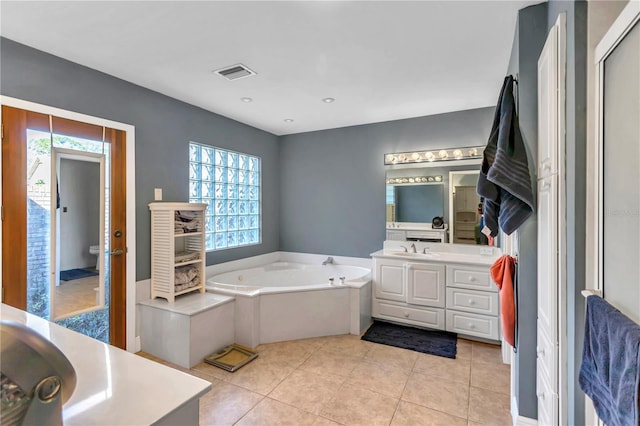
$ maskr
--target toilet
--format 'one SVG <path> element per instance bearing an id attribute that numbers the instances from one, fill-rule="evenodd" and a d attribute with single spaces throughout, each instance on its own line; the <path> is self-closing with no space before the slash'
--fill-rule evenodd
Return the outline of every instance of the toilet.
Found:
<path id="1" fill-rule="evenodd" d="M 99 263 L 100 247 L 99 245 L 91 245 L 89 249 L 90 254 L 95 255 L 96 255 L 96 270 L 99 270 Z"/>

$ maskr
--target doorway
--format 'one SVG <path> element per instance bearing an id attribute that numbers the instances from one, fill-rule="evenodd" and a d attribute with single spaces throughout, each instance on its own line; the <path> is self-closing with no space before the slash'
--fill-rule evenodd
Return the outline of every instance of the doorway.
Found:
<path id="1" fill-rule="evenodd" d="M 3 97 L 2 117 L 3 125 L 2 154 L 2 193 L 4 216 L 2 231 L 2 250 L 3 302 L 35 314 L 118 347 L 134 349 L 127 335 L 127 247 L 130 240 L 127 235 L 127 131 L 65 118 L 59 115 L 81 115 L 58 110 L 63 114 L 55 115 L 7 106 Z M 79 170 L 92 168 L 75 167 L 76 178 L 67 179 L 66 185 L 61 174 L 69 166 L 84 166 L 99 163 L 98 183 L 89 193 L 98 191 L 98 226 L 90 232 L 83 228 L 83 221 L 95 222 L 95 218 L 88 220 L 89 210 L 96 210 L 95 199 L 82 201 L 76 198 Z M 66 269 L 61 254 L 70 249 L 70 240 L 86 239 L 78 244 L 85 245 L 88 237 L 92 241 L 72 262 L 81 267 Z M 76 291 L 68 291 L 63 296 L 59 290 L 70 290 L 74 280 L 60 273 L 74 270 L 87 273 L 92 279 Z M 62 205 L 66 201 L 74 201 L 73 210 L 82 213 L 66 226 L 80 230 L 62 237 L 64 232 L 63 216 L 69 214 L 69 205 Z M 87 304 L 64 307 L 64 298 L 75 300 L 82 298 Z M 36 109 L 52 109 L 34 104 Z M 64 193 L 71 197 L 65 200 Z"/>

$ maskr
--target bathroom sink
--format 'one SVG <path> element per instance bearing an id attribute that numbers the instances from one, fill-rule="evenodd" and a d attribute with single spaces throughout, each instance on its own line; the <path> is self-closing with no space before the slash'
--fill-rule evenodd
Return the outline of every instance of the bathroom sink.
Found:
<path id="1" fill-rule="evenodd" d="M 417 252 L 419 253 L 407 252 L 389 252 L 388 254 L 396 256 L 406 257 L 413 258 L 435 258 L 439 257 L 439 254 L 435 253 L 425 253 Z"/>

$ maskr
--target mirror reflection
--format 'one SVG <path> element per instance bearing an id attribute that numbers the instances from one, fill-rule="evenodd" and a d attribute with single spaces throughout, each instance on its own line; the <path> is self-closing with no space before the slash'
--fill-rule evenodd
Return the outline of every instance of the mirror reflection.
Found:
<path id="1" fill-rule="evenodd" d="M 104 154 L 84 152 L 61 148 L 53 148 L 51 160 L 55 182 L 51 189 L 51 193 L 56 195 L 56 210 L 51 213 L 55 231 L 53 233 L 55 246 L 52 250 L 55 266 L 55 285 L 51 294 L 52 317 L 58 319 L 104 306 L 105 295 L 103 270 L 101 270 L 101 248 L 104 243 L 104 197 L 102 189 L 104 180 Z"/>

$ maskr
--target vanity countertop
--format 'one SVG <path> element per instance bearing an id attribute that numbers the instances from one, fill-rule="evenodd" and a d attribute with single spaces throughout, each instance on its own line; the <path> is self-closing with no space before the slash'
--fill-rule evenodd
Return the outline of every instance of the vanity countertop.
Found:
<path id="1" fill-rule="evenodd" d="M 375 258 L 385 258 L 400 259 L 408 261 L 427 261 L 449 263 L 459 263 L 491 266 L 495 261 L 501 255 L 500 250 L 494 247 L 478 246 L 471 246 L 456 244 L 446 244 L 415 242 L 416 253 L 414 253 L 410 242 L 394 241 L 384 241 L 384 248 L 370 254 Z M 427 253 L 422 253 L 425 248 Z"/>
<path id="2" fill-rule="evenodd" d="M 159 422 L 193 400 L 199 398 L 211 389 L 211 383 L 80 334 L 18 309 L 2 304 L 0 308 L 0 319 L 20 322 L 35 331 L 57 346 L 65 355 L 74 367 L 77 377 L 76 387 L 71 397 L 63 407 L 63 424 L 68 425 L 146 425 Z"/>

